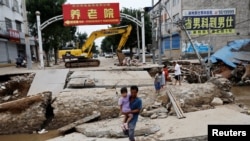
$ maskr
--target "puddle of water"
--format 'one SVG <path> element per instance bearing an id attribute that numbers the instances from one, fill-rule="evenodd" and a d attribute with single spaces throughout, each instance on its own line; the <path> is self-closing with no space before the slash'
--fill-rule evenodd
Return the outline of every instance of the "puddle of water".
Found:
<path id="1" fill-rule="evenodd" d="M 22 134 L 6 135 L 0 135 L 0 141 L 18 141 L 16 140 L 21 141 L 43 141 L 53 138 L 58 137 L 60 135 L 58 131 L 57 130 L 53 130 L 51 131 L 46 132 L 48 133 L 40 134 Z"/>
<path id="2" fill-rule="evenodd" d="M 236 103 L 240 103 L 248 107 L 249 109 L 250 107 L 250 86 L 235 86 L 231 88 L 231 92 L 235 95 L 235 101 Z"/>

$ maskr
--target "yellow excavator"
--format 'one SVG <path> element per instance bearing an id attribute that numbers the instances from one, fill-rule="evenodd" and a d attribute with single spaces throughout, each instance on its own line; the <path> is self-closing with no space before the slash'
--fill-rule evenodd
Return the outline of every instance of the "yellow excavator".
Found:
<path id="1" fill-rule="evenodd" d="M 131 32 L 132 28 L 131 24 L 126 26 L 114 27 L 106 29 L 99 30 L 92 32 L 90 36 L 88 38 L 85 43 L 82 47 L 82 49 L 77 49 L 67 50 L 63 52 L 63 53 L 59 51 L 59 54 L 64 58 L 65 62 L 65 66 L 66 68 L 83 67 L 96 67 L 100 65 L 100 60 L 96 59 L 93 59 L 92 47 L 93 47 L 94 40 L 100 37 L 107 36 L 115 35 L 118 34 L 122 34 L 122 35 L 121 39 L 117 48 L 117 54 L 120 65 L 121 64 L 125 56 L 121 53 L 122 51 L 121 50 L 125 44 Z M 80 50 L 81 54 L 79 52 Z"/>

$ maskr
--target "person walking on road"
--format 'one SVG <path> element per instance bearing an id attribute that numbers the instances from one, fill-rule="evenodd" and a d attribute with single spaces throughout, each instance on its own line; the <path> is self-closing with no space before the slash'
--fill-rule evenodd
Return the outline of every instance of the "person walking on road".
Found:
<path id="1" fill-rule="evenodd" d="M 162 78 L 162 71 L 157 71 L 159 72 L 155 75 L 154 82 L 154 83 L 156 94 L 159 94 L 160 93 Z"/>
<path id="2" fill-rule="evenodd" d="M 175 73 L 174 71 L 175 77 L 176 80 L 174 85 L 178 84 L 177 83 L 177 81 L 179 81 L 179 85 L 181 85 L 181 72 L 180 65 L 175 61 L 173 62 L 174 66 L 174 69 Z"/>
<path id="3" fill-rule="evenodd" d="M 135 141 L 134 135 L 136 124 L 138 120 L 139 114 L 141 110 L 142 106 L 142 101 L 138 96 L 137 98 L 138 92 L 138 87 L 135 85 L 134 85 L 130 87 L 130 91 L 131 95 L 129 99 L 130 101 L 130 107 L 131 111 L 124 113 L 122 114 L 133 114 L 133 116 L 131 120 L 128 124 L 128 131 L 129 141 Z"/>

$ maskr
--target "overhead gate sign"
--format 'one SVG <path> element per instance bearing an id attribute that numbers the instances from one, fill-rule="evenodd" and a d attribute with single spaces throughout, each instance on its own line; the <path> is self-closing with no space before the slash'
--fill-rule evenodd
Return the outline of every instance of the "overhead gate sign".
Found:
<path id="1" fill-rule="evenodd" d="M 64 4 L 63 7 L 63 12 L 64 26 L 87 25 L 91 25 L 110 24 L 119 24 L 120 22 L 120 18 L 119 3 L 94 3 L 92 4 Z"/>

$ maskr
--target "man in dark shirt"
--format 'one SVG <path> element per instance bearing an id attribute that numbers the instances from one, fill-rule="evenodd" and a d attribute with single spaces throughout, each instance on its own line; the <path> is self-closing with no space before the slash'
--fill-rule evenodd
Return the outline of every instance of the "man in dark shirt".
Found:
<path id="1" fill-rule="evenodd" d="M 138 91 L 138 87 L 136 86 L 131 86 L 130 89 L 131 93 L 130 100 L 130 105 L 131 111 L 128 113 L 125 114 L 133 114 L 133 118 L 131 120 L 128 125 L 129 131 L 128 129 L 129 140 L 131 141 L 135 141 L 134 134 L 135 129 L 139 114 L 142 107 L 142 101 L 141 99 L 137 97 Z"/>
<path id="2" fill-rule="evenodd" d="M 16 57 L 16 66 L 19 67 L 22 65 L 23 59 L 19 54 L 17 59 Z"/>

